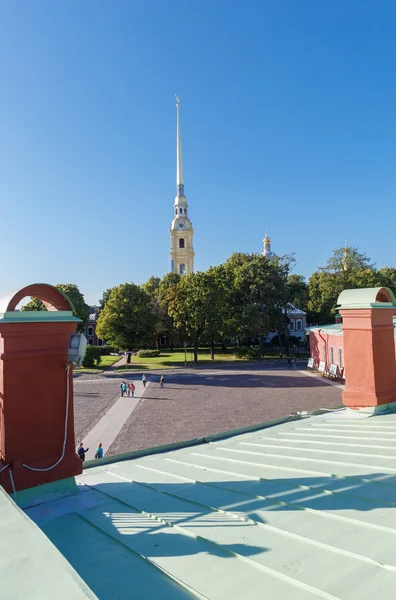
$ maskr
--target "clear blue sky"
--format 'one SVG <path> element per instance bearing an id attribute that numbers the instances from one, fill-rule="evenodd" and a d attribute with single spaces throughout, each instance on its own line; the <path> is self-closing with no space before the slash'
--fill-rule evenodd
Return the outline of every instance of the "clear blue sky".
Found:
<path id="1" fill-rule="evenodd" d="M 36 281 L 77 283 L 89 302 L 97 301 L 103 289 L 128 281 L 143 283 L 150 275 L 164 275 L 169 269 L 169 231 L 175 187 L 175 92 L 181 97 L 185 187 L 195 232 L 196 270 L 224 261 L 232 253 L 261 251 L 266 227 L 272 239 L 272 249 L 278 254 L 296 252 L 296 272 L 307 276 L 346 240 L 366 252 L 380 266 L 396 266 L 395 242 L 396 140 L 396 3 L 392 1 L 243 0 L 148 0 L 107 2 L 103 0 L 5 0 L 0 7 L 0 186 L 2 261 L 0 291 L 4 292 Z"/>

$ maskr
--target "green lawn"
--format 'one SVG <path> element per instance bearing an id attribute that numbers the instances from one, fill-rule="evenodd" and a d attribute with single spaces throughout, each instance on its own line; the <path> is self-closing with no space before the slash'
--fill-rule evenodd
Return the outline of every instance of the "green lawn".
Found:
<path id="1" fill-rule="evenodd" d="M 107 356 L 102 356 L 100 367 L 104 367 L 105 368 L 111 366 L 121 358 L 120 356 L 116 356 L 106 355 Z"/>
<path id="2" fill-rule="evenodd" d="M 105 369 L 111 366 L 121 358 L 120 356 L 116 356 L 106 355 L 107 356 L 102 356 L 101 363 L 98 367 L 90 368 L 78 368 L 74 369 L 74 373 L 101 373 Z"/>
<path id="3" fill-rule="evenodd" d="M 158 357 L 146 358 L 140 358 L 137 356 L 133 356 L 129 365 L 118 367 L 119 370 L 165 369 L 184 366 L 185 357 L 184 352 L 171 352 L 167 351 L 162 353 Z M 246 359 L 239 359 L 231 352 L 226 354 L 216 353 L 214 360 L 211 360 L 210 353 L 207 349 L 199 349 L 198 364 L 215 364 L 221 362 L 246 362 Z M 193 366 L 193 350 L 187 349 L 187 366 Z M 279 360 L 279 355 L 271 355 L 263 357 L 266 359 Z"/>

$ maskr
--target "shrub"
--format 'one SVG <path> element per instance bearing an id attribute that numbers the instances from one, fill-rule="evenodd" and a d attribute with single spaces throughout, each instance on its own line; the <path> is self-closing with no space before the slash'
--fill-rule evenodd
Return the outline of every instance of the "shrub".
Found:
<path id="1" fill-rule="evenodd" d="M 154 350 L 140 350 L 138 353 L 138 357 L 141 358 L 145 358 L 158 357 L 160 354 L 160 350 L 156 350 L 152 349 Z"/>
<path id="2" fill-rule="evenodd" d="M 246 358 L 249 350 L 250 349 L 246 346 L 242 346 L 234 349 L 234 355 L 238 358 Z"/>
<path id="3" fill-rule="evenodd" d="M 250 360 L 253 360 L 258 359 L 259 354 L 257 345 L 254 347 L 242 346 L 239 348 L 235 348 L 234 351 L 234 355 L 238 358 L 246 358 Z"/>
<path id="4" fill-rule="evenodd" d="M 83 367 L 90 368 L 95 366 L 99 366 L 101 362 L 101 348 L 96 346 L 88 345 L 87 347 L 85 356 L 82 363 Z"/>

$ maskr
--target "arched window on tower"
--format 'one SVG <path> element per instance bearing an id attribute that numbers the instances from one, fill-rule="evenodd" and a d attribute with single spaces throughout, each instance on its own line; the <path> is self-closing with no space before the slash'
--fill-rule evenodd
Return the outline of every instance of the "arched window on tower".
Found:
<path id="1" fill-rule="evenodd" d="M 186 273 L 186 265 L 182 263 L 182 264 L 179 265 L 179 271 L 180 275 L 182 275 Z"/>
<path id="2" fill-rule="evenodd" d="M 180 238 L 179 243 L 179 248 L 185 248 L 185 242 L 183 238 Z"/>

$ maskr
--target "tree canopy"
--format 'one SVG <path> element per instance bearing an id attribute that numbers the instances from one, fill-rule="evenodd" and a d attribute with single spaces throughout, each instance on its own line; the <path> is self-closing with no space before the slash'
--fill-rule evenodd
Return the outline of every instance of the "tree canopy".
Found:
<path id="1" fill-rule="evenodd" d="M 78 326 L 78 331 L 83 331 L 84 327 L 88 320 L 89 316 L 89 307 L 84 300 L 84 296 L 80 291 L 77 285 L 73 284 L 57 284 L 56 288 L 62 291 L 71 301 L 74 306 L 73 314 L 82 321 Z M 38 299 L 32 297 L 28 303 L 21 308 L 22 311 L 45 311 L 47 310 L 43 303 Z"/>
<path id="2" fill-rule="evenodd" d="M 113 288 L 105 305 L 98 318 L 96 331 L 99 338 L 104 339 L 112 346 L 124 350 L 131 350 L 147 343 L 152 342 L 156 331 L 157 318 L 149 297 L 142 287 L 131 283 L 126 283 Z"/>

